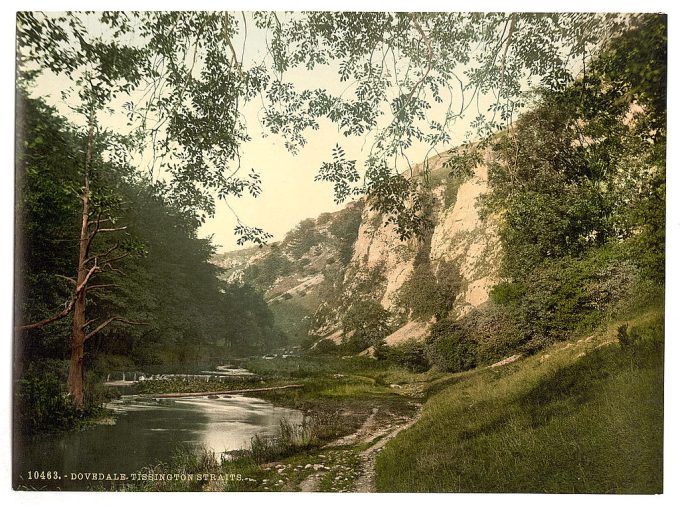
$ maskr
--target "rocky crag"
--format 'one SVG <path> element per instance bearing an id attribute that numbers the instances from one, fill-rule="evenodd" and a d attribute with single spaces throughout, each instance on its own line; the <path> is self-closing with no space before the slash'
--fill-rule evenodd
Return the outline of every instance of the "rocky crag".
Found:
<path id="1" fill-rule="evenodd" d="M 353 300 L 367 297 L 376 301 L 393 316 L 393 331 L 385 340 L 389 346 L 411 339 L 424 339 L 435 317 L 417 313 L 404 305 L 407 285 L 420 282 L 416 278 L 426 272 L 435 284 L 453 276 L 457 280 L 446 306 L 449 318 L 459 318 L 488 301 L 491 287 L 497 283 L 500 248 L 496 218 L 482 218 L 478 198 L 488 191 L 488 167 L 492 161 L 490 152 L 484 152 L 468 169 L 465 176 L 451 176 L 450 153 L 432 157 L 425 162 L 429 169 L 426 177 L 422 163 L 411 168 L 412 177 L 418 178 L 430 197 L 428 213 L 433 226 L 424 239 L 412 238 L 402 242 L 393 225 L 385 225 L 385 219 L 362 200 L 350 203 L 342 211 L 324 214 L 313 220 L 305 220 L 281 242 L 265 248 L 228 253 L 215 258 L 215 263 L 226 268 L 225 277 L 254 284 L 263 291 L 278 320 L 290 320 L 283 326 L 293 340 L 329 339 L 339 344 L 345 336 L 342 323 L 343 315 Z"/>

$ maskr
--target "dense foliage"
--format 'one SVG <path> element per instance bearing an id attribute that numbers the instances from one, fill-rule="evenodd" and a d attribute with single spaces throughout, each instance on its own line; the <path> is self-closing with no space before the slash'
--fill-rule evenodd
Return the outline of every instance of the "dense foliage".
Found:
<path id="1" fill-rule="evenodd" d="M 389 333 L 391 329 L 390 322 L 390 315 L 389 311 L 385 310 L 378 301 L 371 299 L 360 299 L 352 303 L 344 314 L 342 321 L 342 326 L 345 336 L 346 343 L 353 351 L 360 351 L 372 346 L 378 346 Z"/>
<path id="2" fill-rule="evenodd" d="M 398 304 L 408 312 L 410 318 L 423 321 L 428 321 L 433 318 L 437 320 L 447 317 L 460 290 L 461 278 L 457 266 L 449 262 L 440 262 L 434 267 L 429 261 L 416 262 L 413 272 L 400 288 L 397 297 Z"/>
<path id="3" fill-rule="evenodd" d="M 557 14 L 515 13 L 302 12 L 298 13 L 156 12 L 49 13 L 19 12 L 17 36 L 21 63 L 36 63 L 41 70 L 66 76 L 74 83 L 63 94 L 86 117 L 91 107 L 101 112 L 116 96 L 129 95 L 122 110 L 112 111 L 129 122 L 137 142 L 134 148 L 154 155 L 148 174 L 156 178 L 159 168 L 168 173 L 171 198 L 198 221 L 214 214 L 216 200 L 261 193 L 259 174 L 240 172 L 241 146 L 252 137 L 241 114 L 244 103 L 261 100 L 261 122 L 266 130 L 281 137 L 289 151 L 296 152 L 306 144 L 308 135 L 325 121 L 332 122 L 343 136 L 368 136 L 371 146 L 364 160 L 349 160 L 340 144 L 332 149 L 332 159 L 322 164 L 317 178 L 333 183 L 337 201 L 359 194 L 371 195 L 370 205 L 407 237 L 426 228 L 411 182 L 399 171 L 399 162 L 408 162 L 408 150 L 419 142 L 431 149 L 451 142 L 451 132 L 462 121 L 481 137 L 507 127 L 527 103 L 526 92 L 533 88 L 562 90 L 573 81 L 571 68 L 585 59 L 609 37 L 624 30 L 632 15 L 580 13 Z M 295 87 L 288 79 L 288 72 L 296 70 L 316 71 L 332 69 L 333 83 L 326 88 Z M 235 230 L 240 243 L 250 240 L 260 245 L 272 237 L 260 228 L 239 222 Z M 262 58 L 247 57 L 248 49 L 259 44 L 267 47 Z M 252 43 L 254 33 L 268 41 Z M 484 111 L 479 101 L 493 99 Z M 366 169 L 364 177 L 358 172 L 361 165 Z"/>
<path id="4" fill-rule="evenodd" d="M 329 231 L 337 241 L 337 247 L 339 254 L 339 259 L 343 265 L 347 265 L 351 259 L 353 252 L 354 244 L 357 240 L 362 217 L 363 201 L 360 201 L 336 213 L 333 218 L 328 227 Z"/>
<path id="5" fill-rule="evenodd" d="M 511 129 L 488 140 L 496 159 L 489 169 L 490 190 L 482 202 L 484 213 L 501 216 L 500 236 L 503 249 L 501 272 L 504 280 L 492 290 L 492 303 L 482 311 L 474 311 L 460 323 L 478 343 L 479 360 L 486 363 L 512 351 L 532 352 L 554 341 L 589 330 L 612 316 L 621 301 L 646 291 L 663 292 L 665 231 L 665 167 L 666 25 L 663 16 L 641 16 L 623 36 L 611 40 L 577 82 L 562 91 L 542 93 L 535 108 L 521 117 Z M 431 337 L 456 361 L 447 360 L 449 370 L 457 370 L 466 363 L 454 332 L 438 339 L 435 331 Z"/>
<path id="6" fill-rule="evenodd" d="M 305 219 L 296 225 L 294 229 L 287 233 L 282 245 L 291 255 L 295 260 L 299 259 L 313 247 L 324 241 L 324 236 L 316 229 L 316 223 L 314 219 Z"/>
<path id="7" fill-rule="evenodd" d="M 477 364 L 476 357 L 476 342 L 463 327 L 455 322 L 448 320 L 443 320 L 434 324 L 428 337 L 426 344 L 427 355 L 430 363 L 438 367 L 443 370 L 458 371 L 466 370 L 472 368 Z"/>
<path id="8" fill-rule="evenodd" d="M 162 186 L 151 184 L 130 166 L 117 161 L 96 157 L 92 170 L 93 200 L 101 208 L 116 209 L 116 225 L 124 225 L 113 236 L 124 252 L 120 262 L 110 269 L 103 269 L 89 289 L 89 316 L 94 320 L 119 315 L 140 325 L 127 325 L 115 321 L 88 340 L 85 359 L 93 373 L 104 374 L 120 368 L 129 370 L 171 364 L 175 367 L 186 367 L 232 355 L 264 351 L 282 343 L 280 334 L 274 327 L 273 317 L 260 295 L 247 286 L 235 286 L 218 281 L 217 268 L 208 262 L 215 251 L 209 241 L 196 238 L 196 223 L 169 202 Z M 80 181 L 77 166 L 82 162 L 85 140 L 81 134 L 42 102 L 19 93 L 18 97 L 22 119 L 17 140 L 17 301 L 15 316 L 18 324 L 38 320 L 52 313 L 68 300 L 77 250 L 80 213 L 78 191 Z M 40 369 L 46 361 L 62 360 L 68 357 L 70 324 L 68 317 L 49 325 L 21 332 L 16 351 L 17 373 L 25 378 L 19 383 L 22 406 L 32 409 L 62 412 L 62 407 L 41 405 L 59 386 L 65 369 L 57 367 L 44 376 L 28 373 Z M 115 239 L 102 234 L 92 248 L 108 249 Z M 31 427 L 49 419 L 35 413 Z M 105 131 L 97 135 L 98 142 L 112 142 Z M 62 402 L 64 395 L 56 395 L 56 403 Z M 71 420 L 65 414 L 62 421 Z"/>

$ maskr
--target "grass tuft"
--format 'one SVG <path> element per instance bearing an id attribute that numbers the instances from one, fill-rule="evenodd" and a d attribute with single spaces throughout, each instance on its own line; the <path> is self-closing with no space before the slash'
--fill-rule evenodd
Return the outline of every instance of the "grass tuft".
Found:
<path id="1" fill-rule="evenodd" d="M 550 347 L 545 352 L 497 369 L 481 369 L 453 376 L 430 385 L 430 395 L 419 422 L 386 445 L 377 462 L 377 487 L 379 491 L 402 492 L 431 491 L 472 492 L 619 493 L 647 494 L 662 492 L 663 406 L 663 315 L 653 311 L 627 324 L 637 339 L 616 340 L 618 325 L 611 324 L 607 332 Z"/>

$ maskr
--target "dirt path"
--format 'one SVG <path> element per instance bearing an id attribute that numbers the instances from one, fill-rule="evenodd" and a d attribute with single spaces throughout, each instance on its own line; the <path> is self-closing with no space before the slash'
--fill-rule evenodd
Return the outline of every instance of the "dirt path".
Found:
<path id="1" fill-rule="evenodd" d="M 358 476 L 356 477 L 352 491 L 359 492 L 375 492 L 375 463 L 377 455 L 385 445 L 399 433 L 416 422 L 417 417 L 407 417 L 394 415 L 382 416 L 377 408 L 373 408 L 372 412 L 356 432 L 327 444 L 324 448 L 329 449 L 369 443 L 379 439 L 367 449 L 361 452 L 359 456 L 361 463 Z M 301 491 L 306 492 L 318 491 L 321 482 L 327 471 L 321 471 L 311 475 L 301 482 L 299 486 Z"/>
<path id="2" fill-rule="evenodd" d="M 354 491 L 362 493 L 371 492 L 375 492 L 375 466 L 377 455 L 388 442 L 395 437 L 402 431 L 412 426 L 417 420 L 417 416 L 403 422 L 369 448 L 360 454 L 362 461 L 362 469 L 361 474 L 355 482 Z"/>
<path id="3" fill-rule="evenodd" d="M 325 445 L 326 448 L 356 444 L 362 442 L 369 441 L 377 436 L 380 428 L 376 420 L 379 411 L 377 408 L 373 408 L 372 412 L 357 431 Z"/>
<path id="4" fill-rule="evenodd" d="M 313 492 L 318 491 L 319 485 L 321 481 L 321 476 L 313 474 L 304 480 L 300 484 L 300 491 L 305 492 Z"/>

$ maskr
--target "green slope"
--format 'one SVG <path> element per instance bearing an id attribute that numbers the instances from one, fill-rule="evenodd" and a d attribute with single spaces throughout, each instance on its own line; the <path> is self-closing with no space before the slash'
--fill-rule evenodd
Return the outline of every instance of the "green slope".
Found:
<path id="1" fill-rule="evenodd" d="M 451 376 L 433 385 L 419 422 L 387 445 L 377 461 L 377 486 L 379 491 L 409 491 L 596 493 L 660 493 L 662 489 L 663 414 L 663 313 L 654 309 L 626 322 L 619 322 L 594 335 L 552 346 L 542 353 L 502 367 L 481 369 Z M 627 322 L 632 332 L 642 337 L 637 344 L 622 346 L 617 339 L 617 327 Z"/>

